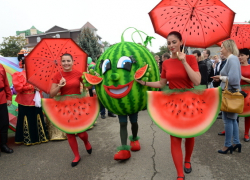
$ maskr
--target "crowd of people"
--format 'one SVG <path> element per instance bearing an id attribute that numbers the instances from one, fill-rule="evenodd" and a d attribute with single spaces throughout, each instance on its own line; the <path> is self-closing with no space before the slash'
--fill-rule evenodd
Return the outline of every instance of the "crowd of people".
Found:
<path id="1" fill-rule="evenodd" d="M 160 81 L 154 82 L 145 82 L 141 80 L 135 80 L 143 86 L 147 86 L 155 88 L 162 88 L 167 85 L 171 89 L 192 88 L 198 85 L 206 85 L 207 88 L 212 88 L 220 86 L 224 89 L 226 81 L 228 81 L 228 90 L 241 89 L 241 85 L 250 84 L 250 68 L 249 61 L 250 53 L 248 49 L 242 49 L 238 50 L 234 40 L 227 40 L 222 43 L 220 53 L 220 57 L 214 56 L 210 60 L 211 52 L 207 49 L 202 52 L 198 50 L 194 50 L 190 56 L 182 52 L 183 44 L 182 37 L 180 33 L 173 31 L 167 37 L 167 45 L 171 53 L 164 53 L 160 60 L 159 56 L 154 56 L 161 72 Z M 50 138 L 41 108 L 35 106 L 35 102 L 33 100 L 35 93 L 39 92 L 42 97 L 42 92 L 36 87 L 30 84 L 26 81 L 24 60 L 21 66 L 24 70 L 13 75 L 13 84 L 17 94 L 16 100 L 18 104 L 18 117 L 15 138 L 16 144 L 33 145 L 48 142 Z M 83 83 L 82 74 L 78 71 L 73 69 L 73 59 L 71 54 L 64 54 L 61 58 L 62 72 L 55 74 L 50 92 L 47 96 L 52 98 L 60 92 L 61 95 L 81 94 L 80 89 L 80 83 L 85 88 Z M 11 92 L 3 66 L 0 63 L 0 116 L 4 118 L 0 119 L 1 152 L 13 153 L 13 150 L 7 146 L 8 132 L 8 115 L 7 106 L 11 104 Z M 184 173 L 192 173 L 191 158 L 195 142 L 195 137 L 185 139 L 185 157 L 183 162 L 183 153 L 181 147 L 182 138 L 177 137 L 170 135 L 172 156 L 177 172 L 177 180 L 185 179 Z M 239 136 L 239 129 L 237 121 L 238 113 L 221 112 L 217 117 L 223 119 L 224 123 L 225 131 L 218 134 L 225 135 L 225 141 L 224 146 L 217 152 L 225 155 L 228 151 L 231 153 L 236 150 L 241 153 L 242 147 Z M 69 144 L 75 157 L 71 164 L 73 167 L 77 165 L 81 159 L 79 152 L 75 134 L 66 134 L 58 130 L 52 130 L 56 133 L 60 133 L 59 139 L 68 139 Z M 87 131 L 76 134 L 84 143 L 87 153 L 92 154 L 92 147 L 88 139 Z M 250 117 L 245 117 L 245 126 L 244 141 L 249 142 Z M 138 128 L 137 119 L 138 114 L 136 114 L 135 121 L 131 120 L 133 137 L 137 138 Z M 126 138 L 121 138 L 122 144 L 127 144 L 127 138 L 126 133 L 122 136 L 123 131 L 121 131 L 121 136 Z M 102 105 L 101 114 L 101 118 L 105 119 L 105 109 Z M 126 124 L 127 120 L 122 121 L 120 116 L 120 124 Z M 108 112 L 108 116 L 115 117 L 114 113 Z M 92 92 L 96 90 L 91 87 Z"/>

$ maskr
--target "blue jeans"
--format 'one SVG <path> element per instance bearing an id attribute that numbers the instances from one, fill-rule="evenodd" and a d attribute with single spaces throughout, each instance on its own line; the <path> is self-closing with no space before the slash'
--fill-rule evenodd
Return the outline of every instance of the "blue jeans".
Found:
<path id="1" fill-rule="evenodd" d="M 229 147 L 232 145 L 231 141 L 233 136 L 233 144 L 240 144 L 239 135 L 239 129 L 236 119 L 231 119 L 226 116 L 227 112 L 222 112 L 222 118 L 224 122 L 225 130 L 225 145 L 223 146 L 228 147 Z"/>

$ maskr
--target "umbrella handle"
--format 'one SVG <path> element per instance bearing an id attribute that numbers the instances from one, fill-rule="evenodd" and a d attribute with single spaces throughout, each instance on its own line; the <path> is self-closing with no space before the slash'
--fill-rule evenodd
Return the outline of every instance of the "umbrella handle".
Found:
<path id="1" fill-rule="evenodd" d="M 55 61 L 54 59 L 54 62 L 59 71 L 61 76 L 63 77 L 61 72 L 58 66 L 59 66 L 56 59 Z"/>

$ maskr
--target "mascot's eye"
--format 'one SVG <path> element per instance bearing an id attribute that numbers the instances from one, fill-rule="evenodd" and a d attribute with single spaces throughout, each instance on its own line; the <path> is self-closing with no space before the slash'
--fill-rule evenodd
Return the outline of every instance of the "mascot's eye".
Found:
<path id="1" fill-rule="evenodd" d="M 121 68 L 127 70 L 127 71 L 131 71 L 132 63 L 133 63 L 130 57 L 124 56 L 120 58 L 117 64 L 117 68 Z"/>
<path id="2" fill-rule="evenodd" d="M 103 61 L 102 66 L 102 74 L 104 74 L 109 70 L 111 69 L 111 63 L 109 59 L 107 59 Z"/>

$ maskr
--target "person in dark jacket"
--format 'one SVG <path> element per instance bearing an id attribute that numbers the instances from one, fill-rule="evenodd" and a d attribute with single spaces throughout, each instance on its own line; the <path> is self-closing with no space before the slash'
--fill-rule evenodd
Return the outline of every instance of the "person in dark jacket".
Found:
<path id="1" fill-rule="evenodd" d="M 206 85 L 207 87 L 208 83 L 208 73 L 207 66 L 205 61 L 201 60 L 201 52 L 198 50 L 194 50 L 192 54 L 195 56 L 198 63 L 199 69 L 201 76 L 201 81 L 200 85 Z"/>
<path id="2" fill-rule="evenodd" d="M 213 65 L 212 61 L 209 59 L 211 52 L 210 54 L 210 50 L 207 49 L 203 51 L 203 55 L 205 59 L 204 60 L 205 64 L 206 62 L 208 73 L 208 81 L 209 83 L 212 82 L 213 79 L 209 77 L 215 76 L 214 75 L 214 72 Z"/>

